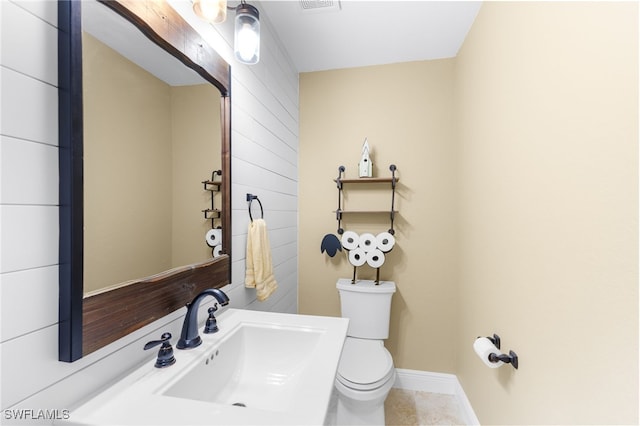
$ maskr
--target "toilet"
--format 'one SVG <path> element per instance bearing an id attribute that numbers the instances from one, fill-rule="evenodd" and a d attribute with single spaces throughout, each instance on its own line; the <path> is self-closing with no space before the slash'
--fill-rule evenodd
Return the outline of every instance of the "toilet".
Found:
<path id="1" fill-rule="evenodd" d="M 339 292 L 341 305 L 341 316 L 350 320 L 336 376 L 335 385 L 338 395 L 336 421 L 338 425 L 385 425 L 384 402 L 394 383 L 396 375 L 392 357 L 383 344 L 383 339 L 388 339 L 391 302 L 396 287 L 394 282 L 382 281 L 377 285 L 371 280 L 359 280 L 354 285 L 350 279 L 339 279 L 336 286 Z"/>

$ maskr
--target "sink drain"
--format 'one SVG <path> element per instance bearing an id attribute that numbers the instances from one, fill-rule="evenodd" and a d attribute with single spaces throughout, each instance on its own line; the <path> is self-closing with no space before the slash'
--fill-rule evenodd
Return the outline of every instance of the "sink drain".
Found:
<path id="1" fill-rule="evenodd" d="M 239 402 L 234 403 L 232 404 L 233 406 L 246 407 L 246 404 Z"/>

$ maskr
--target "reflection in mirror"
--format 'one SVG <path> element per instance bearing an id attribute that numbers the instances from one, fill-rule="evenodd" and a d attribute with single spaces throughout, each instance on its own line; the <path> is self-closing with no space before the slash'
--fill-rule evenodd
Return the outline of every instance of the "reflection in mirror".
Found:
<path id="1" fill-rule="evenodd" d="M 211 227 L 211 221 L 205 219 L 202 211 L 211 207 L 210 197 L 217 194 L 205 190 L 201 182 L 211 177 L 212 171 L 220 169 L 220 92 L 195 72 L 145 37 L 138 29 L 111 10 L 96 2 L 84 2 L 82 12 L 84 147 L 84 286 L 85 295 L 181 266 L 204 261 L 212 257 L 212 250 L 206 245 L 204 236 Z"/>
<path id="2" fill-rule="evenodd" d="M 231 277 L 230 258 L 231 200 L 231 129 L 230 66 L 182 18 L 165 0 L 58 1 L 59 151 L 60 193 L 59 332 L 59 360 L 72 362 L 182 307 L 203 289 L 228 285 Z M 222 253 L 213 258 L 213 251 L 205 244 L 205 234 L 213 225 L 222 227 Z M 203 181 L 211 180 L 213 170 L 220 170 L 218 193 L 206 190 Z M 212 194 L 214 206 L 221 210 L 214 224 L 202 211 L 212 208 Z M 86 32 L 83 36 L 81 11 L 86 11 Z M 98 20 L 98 14 L 108 17 L 108 21 Z M 142 47 L 132 41 L 136 38 L 143 42 Z M 130 96 L 125 100 L 118 97 L 123 94 Z"/>

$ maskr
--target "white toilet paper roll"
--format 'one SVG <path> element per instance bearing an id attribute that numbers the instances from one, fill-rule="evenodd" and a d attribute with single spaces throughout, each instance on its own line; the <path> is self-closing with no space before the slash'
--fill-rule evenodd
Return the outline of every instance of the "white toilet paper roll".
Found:
<path id="1" fill-rule="evenodd" d="M 218 245 L 213 248 L 213 257 L 216 258 L 222 255 L 222 245 Z"/>
<path id="2" fill-rule="evenodd" d="M 349 262 L 354 266 L 363 266 L 366 261 L 366 253 L 363 249 L 359 247 L 349 251 Z"/>
<path id="3" fill-rule="evenodd" d="M 382 266 L 383 265 L 385 260 L 385 256 L 383 252 L 379 249 L 375 249 L 368 252 L 366 257 L 366 261 L 368 265 L 374 268 L 378 268 Z"/>
<path id="4" fill-rule="evenodd" d="M 489 360 L 489 355 L 492 353 L 498 356 L 503 354 L 488 338 L 484 337 L 478 337 L 474 342 L 473 346 L 476 353 L 484 363 L 486 365 L 491 368 L 497 368 L 504 364 L 504 362 L 500 361 L 494 363 Z"/>
<path id="5" fill-rule="evenodd" d="M 222 244 L 222 229 L 215 228 L 217 229 L 210 229 L 206 234 L 205 238 L 206 242 L 210 247 L 214 247 L 219 245 Z"/>
<path id="6" fill-rule="evenodd" d="M 357 233 L 356 233 L 352 231 L 347 231 L 342 235 L 341 242 L 342 246 L 346 249 L 348 250 L 352 250 L 357 248 L 359 244 L 360 239 Z"/>
<path id="7" fill-rule="evenodd" d="M 364 233 L 360 235 L 359 247 L 363 249 L 366 252 L 368 252 L 375 249 L 376 247 L 376 239 L 374 235 L 370 233 Z"/>
<path id="8" fill-rule="evenodd" d="M 385 253 L 391 251 L 395 244 L 395 237 L 388 232 L 382 232 L 376 236 L 376 247 L 380 250 Z"/>

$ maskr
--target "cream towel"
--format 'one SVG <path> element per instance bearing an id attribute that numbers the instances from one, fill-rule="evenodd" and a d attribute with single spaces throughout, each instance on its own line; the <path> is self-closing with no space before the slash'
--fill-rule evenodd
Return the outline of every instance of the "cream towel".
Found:
<path id="1" fill-rule="evenodd" d="M 254 219 L 249 225 L 247 239 L 246 268 L 245 287 L 250 288 L 256 288 L 257 301 L 265 301 L 277 288 L 277 284 L 273 274 L 273 269 L 271 253 L 267 232 L 266 224 L 263 219 Z"/>

